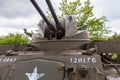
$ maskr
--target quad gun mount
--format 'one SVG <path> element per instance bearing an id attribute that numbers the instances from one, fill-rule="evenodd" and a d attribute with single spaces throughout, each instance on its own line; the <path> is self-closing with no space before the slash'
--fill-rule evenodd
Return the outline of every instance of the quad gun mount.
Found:
<path id="1" fill-rule="evenodd" d="M 45 0 L 48 6 L 53 17 L 53 19 L 51 19 L 47 18 L 41 9 L 38 5 L 35 0 L 30 0 L 31 2 L 39 13 L 43 19 L 43 21 L 42 19 L 38 25 L 39 27 L 38 34 L 33 34 L 32 37 L 32 41 L 35 41 L 36 43 L 36 39 L 38 41 L 36 38 L 37 35 L 38 38 L 42 38 L 38 40 L 40 40 L 44 38 L 48 38 L 46 39 L 50 40 L 54 38 L 59 39 L 63 39 L 65 38 L 70 39 L 70 37 L 74 39 L 89 39 L 89 36 L 87 31 L 85 30 L 77 30 L 77 19 L 76 17 L 71 15 L 66 17 L 67 18 L 58 19 L 51 3 L 50 0 Z"/>
<path id="2" fill-rule="evenodd" d="M 51 39 L 54 37 L 57 39 L 60 39 L 65 36 L 65 30 L 61 24 L 60 23 L 55 13 L 52 5 L 50 1 L 51 0 L 46 0 L 46 2 L 50 10 L 56 24 L 54 28 L 54 25 L 50 23 L 48 19 L 47 19 L 45 15 L 41 9 L 35 1 L 36 0 L 30 0 L 31 2 L 39 13 L 42 17 L 45 22 L 46 22 L 47 26 L 45 29 L 44 33 L 44 37 L 45 37 L 50 40 Z M 56 27 L 56 28 L 55 29 L 55 27 Z"/>
<path id="3" fill-rule="evenodd" d="M 39 13 L 43 19 L 43 20 L 40 21 L 38 25 L 39 26 L 38 33 L 36 34 L 32 34 L 32 43 L 30 43 L 40 50 L 65 50 L 71 48 L 71 44 L 74 43 L 72 46 L 75 45 L 74 47 L 76 46 L 74 42 L 74 41 L 77 42 L 77 41 L 83 43 L 82 41 L 86 41 L 89 42 L 89 36 L 88 31 L 84 30 L 78 30 L 77 27 L 77 19 L 76 17 L 71 15 L 66 17 L 67 18 L 58 19 L 51 3 L 50 0 L 45 0 L 48 6 L 53 17 L 53 19 L 51 19 L 47 18 L 41 9 L 35 1 L 36 0 L 30 0 L 31 2 Z M 62 39 L 60 40 L 55 40 L 57 39 Z M 51 45 L 54 45 L 52 48 Z M 78 47 L 79 46 L 75 47 L 78 48 Z M 48 40 L 45 39 L 47 38 Z M 78 44 L 80 43 L 75 43 Z M 43 46 L 41 45 L 44 44 Z M 67 44 L 64 44 L 65 43 Z"/>

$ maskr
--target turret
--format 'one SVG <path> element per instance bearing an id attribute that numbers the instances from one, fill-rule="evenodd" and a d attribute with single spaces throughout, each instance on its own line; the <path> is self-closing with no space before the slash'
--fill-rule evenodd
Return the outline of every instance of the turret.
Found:
<path id="1" fill-rule="evenodd" d="M 43 19 L 42 19 L 38 25 L 39 26 L 38 33 L 36 34 L 32 34 L 32 42 L 38 42 L 46 40 L 47 37 L 48 40 L 52 40 L 50 39 L 54 40 L 59 39 L 63 40 L 68 39 L 72 40 L 73 38 L 73 40 L 78 39 L 89 39 L 89 36 L 87 31 L 85 30 L 77 30 L 77 18 L 75 16 L 71 15 L 67 16 L 66 18 L 58 19 L 51 3 L 50 0 L 45 0 L 47 4 L 53 18 L 54 19 L 51 19 L 47 18 L 41 9 L 35 1 L 36 0 L 30 0 L 31 2 L 39 13 Z"/>

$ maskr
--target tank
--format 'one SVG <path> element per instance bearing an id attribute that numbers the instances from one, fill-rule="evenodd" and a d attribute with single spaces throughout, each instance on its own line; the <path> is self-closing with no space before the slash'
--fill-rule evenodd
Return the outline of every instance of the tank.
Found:
<path id="1" fill-rule="evenodd" d="M 91 41 L 90 41 L 88 32 L 87 30 L 77 29 L 77 21 L 75 16 L 70 15 L 65 18 L 61 19 L 58 19 L 51 3 L 50 0 L 45 0 L 48 6 L 53 17 L 53 19 L 48 19 L 35 1 L 36 0 L 30 0 L 43 19 L 42 19 L 38 25 L 39 27 L 38 33 L 30 33 L 25 30 L 27 29 L 24 29 L 26 34 L 32 38 L 32 40 L 30 44 L 24 45 L 18 45 L 0 46 L 0 80 L 107 80 L 107 75 L 104 69 L 103 62 L 102 60 L 103 56 L 101 57 L 100 52 L 98 55 L 97 45 L 96 47 L 97 42 Z"/>

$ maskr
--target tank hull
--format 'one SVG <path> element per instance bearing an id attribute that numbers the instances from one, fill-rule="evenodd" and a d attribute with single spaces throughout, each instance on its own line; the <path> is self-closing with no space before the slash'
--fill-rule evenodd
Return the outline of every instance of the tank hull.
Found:
<path id="1" fill-rule="evenodd" d="M 79 80 L 77 79 L 72 79 L 74 78 L 74 69 L 77 68 L 77 70 L 75 72 L 77 75 L 75 76 L 80 78 L 79 79 L 92 80 L 105 80 L 105 76 L 104 78 L 102 75 L 103 79 L 96 79 L 101 76 L 99 75 L 101 74 L 96 75 L 96 68 L 103 72 L 103 68 L 101 64 L 100 56 L 97 55 L 91 56 L 82 55 L 78 54 L 74 54 L 72 51 L 70 55 L 69 52 L 70 54 L 70 51 L 66 53 L 62 53 L 58 55 L 53 54 L 49 55 L 47 55 L 42 52 L 19 52 L 19 56 L 10 56 L 6 57 L 2 56 L 0 58 L 0 80 L 19 80 L 17 79 L 24 80 L 41 80 L 39 79 L 46 80 L 62 80 L 67 78 L 70 79 L 75 80 Z M 84 69 L 83 68 L 88 70 L 88 75 L 87 73 L 85 78 L 84 76 L 84 78 L 80 76 L 80 69 Z M 91 76 L 91 75 L 95 75 L 96 76 Z M 52 53 L 51 51 L 50 53 Z"/>

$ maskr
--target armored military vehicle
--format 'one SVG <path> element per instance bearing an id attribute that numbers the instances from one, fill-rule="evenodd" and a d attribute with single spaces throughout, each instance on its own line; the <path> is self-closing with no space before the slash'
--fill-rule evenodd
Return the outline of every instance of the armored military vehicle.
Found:
<path id="1" fill-rule="evenodd" d="M 71 15 L 59 20 L 58 19 L 55 13 L 52 5 L 50 1 L 49 0 L 45 0 L 48 6 L 53 17 L 53 19 L 48 19 L 42 11 L 41 9 L 35 1 L 36 0 L 30 0 L 31 2 L 42 17 L 43 18 L 38 25 L 39 27 L 39 32 L 35 34 L 29 33 L 24 29 L 26 34 L 33 38 L 30 44 L 24 45 L 19 45 L 1 46 L 0 49 L 0 80 L 105 80 L 107 79 L 102 62 L 101 57 L 97 52 L 97 48 L 94 43 L 95 42 L 90 41 L 89 38 L 88 31 L 80 29 L 77 29 L 77 22 L 76 17 L 75 17 Z"/>

